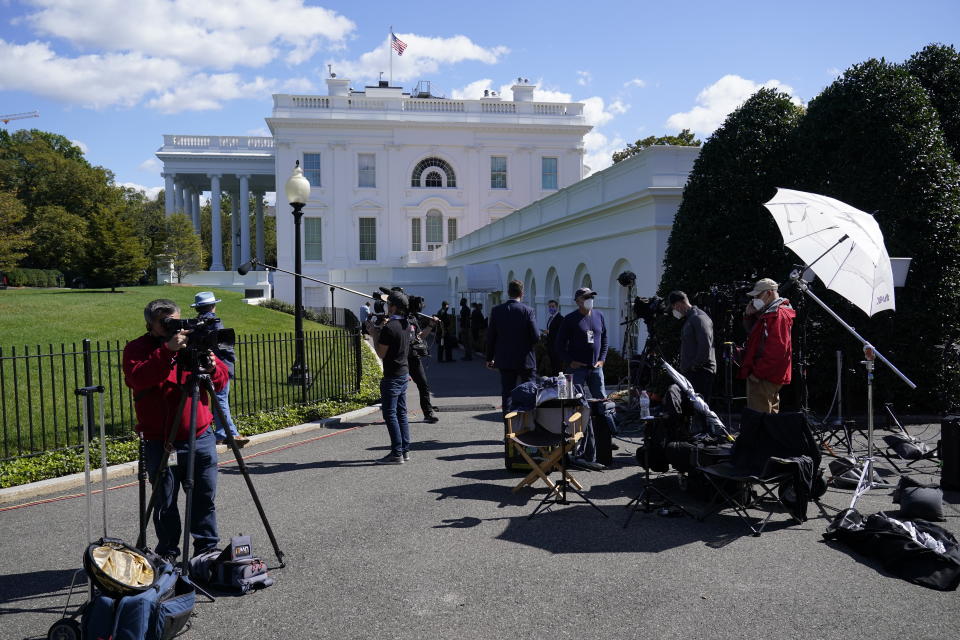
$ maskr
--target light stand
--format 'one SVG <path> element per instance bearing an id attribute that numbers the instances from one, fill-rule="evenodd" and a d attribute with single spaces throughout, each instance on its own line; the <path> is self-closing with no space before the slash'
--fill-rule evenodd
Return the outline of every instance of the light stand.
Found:
<path id="1" fill-rule="evenodd" d="M 854 493 L 850 506 L 852 510 L 860 497 L 871 489 L 881 485 L 873 482 L 873 438 L 874 434 L 873 391 L 874 365 L 877 358 L 885 364 L 903 381 L 912 389 L 917 388 L 915 384 L 869 343 L 817 296 L 810 291 L 807 283 L 799 276 L 807 269 L 804 267 L 791 273 L 790 278 L 803 293 L 815 302 L 855 338 L 862 344 L 864 349 L 865 359 L 862 363 L 866 367 L 867 379 L 868 448 L 867 455 L 863 460 L 863 466 L 857 488 Z"/>
<path id="2" fill-rule="evenodd" d="M 295 360 L 288 378 L 288 384 L 301 386 L 301 402 L 307 404 L 307 389 L 311 379 L 306 363 L 303 329 L 302 267 L 301 224 L 305 203 L 309 200 L 311 186 L 309 181 L 305 178 L 297 160 L 292 174 L 285 186 L 286 196 L 293 210 L 294 221 L 295 291 L 295 331 L 296 349 Z"/>
<path id="3" fill-rule="evenodd" d="M 653 494 L 660 499 L 656 504 L 660 508 L 676 507 L 686 515 L 693 517 L 683 506 L 670 498 L 661 490 L 654 486 L 650 478 L 649 449 L 646 434 L 648 425 L 656 419 L 651 417 L 643 420 L 648 424 L 644 424 L 644 465 L 645 469 L 643 485 L 639 493 L 627 503 L 626 507 L 631 510 L 630 514 L 624 524 L 624 529 L 628 526 L 633 516 L 637 511 L 642 510 L 646 513 L 652 512 L 655 508 L 651 495 Z"/>

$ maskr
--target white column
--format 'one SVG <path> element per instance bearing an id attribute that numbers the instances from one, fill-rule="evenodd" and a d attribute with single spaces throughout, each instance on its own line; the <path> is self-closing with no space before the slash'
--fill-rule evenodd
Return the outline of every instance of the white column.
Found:
<path id="1" fill-rule="evenodd" d="M 239 228 L 239 194 L 236 192 L 231 192 L 231 233 L 230 237 L 231 247 L 231 269 L 234 270 L 242 263 L 238 260 L 240 251 L 237 245 L 237 235 Z"/>
<path id="2" fill-rule="evenodd" d="M 165 215 L 168 217 L 174 213 L 175 209 L 175 195 L 176 189 L 174 179 L 174 174 L 170 173 L 163 173 L 162 175 L 165 180 Z"/>
<path id="3" fill-rule="evenodd" d="M 182 185 L 180 192 L 181 211 L 190 217 L 190 206 L 189 191 L 187 185 Z"/>
<path id="4" fill-rule="evenodd" d="M 241 241 L 241 245 L 238 265 L 249 260 L 250 254 L 249 201 L 249 175 L 239 175 L 239 190 L 240 194 L 239 205 L 239 216 L 238 221 Z"/>
<path id="5" fill-rule="evenodd" d="M 221 208 L 221 193 L 220 180 L 221 176 L 218 174 L 210 174 L 211 184 L 211 259 L 212 257 L 210 271 L 224 271 L 222 251 Z"/>
<path id="6" fill-rule="evenodd" d="M 198 236 L 201 231 L 200 206 L 200 189 L 195 187 L 192 191 L 192 218 L 195 230 Z"/>
<path id="7" fill-rule="evenodd" d="M 256 255 L 258 260 L 265 261 L 264 219 L 263 204 L 264 192 L 253 192 L 256 199 L 255 206 L 255 212 L 256 226 L 255 230 L 256 236 L 255 240 L 256 246 Z M 258 266 L 258 270 L 263 268 Z"/>
<path id="8" fill-rule="evenodd" d="M 183 191 L 183 186 L 181 182 L 175 178 L 174 195 L 174 212 L 181 212 L 184 210 Z"/>

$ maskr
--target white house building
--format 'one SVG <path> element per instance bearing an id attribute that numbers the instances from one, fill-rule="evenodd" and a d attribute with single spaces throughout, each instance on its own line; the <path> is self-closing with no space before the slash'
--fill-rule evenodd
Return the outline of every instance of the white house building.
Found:
<path id="1" fill-rule="evenodd" d="M 637 294 L 652 294 L 658 283 L 666 240 L 698 148 L 657 147 L 584 179 L 583 136 L 591 129 L 584 121 L 582 104 L 534 102 L 534 86 L 519 78 L 510 101 L 492 94 L 477 100 L 452 100 L 432 96 L 426 82 L 411 93 L 384 84 L 351 91 L 348 80 L 330 76 L 327 96 L 275 95 L 273 114 L 266 120 L 273 137 L 166 136 L 157 156 L 164 164 L 168 213 L 183 209 L 199 224 L 199 193 L 212 192 L 214 238 L 219 224 L 220 191 L 230 191 L 235 210 L 232 220 L 248 219 L 248 195 L 279 190 L 277 208 L 278 267 L 293 271 L 293 219 L 282 199 L 283 186 L 298 160 L 313 189 L 304 209 L 302 232 L 303 274 L 364 292 L 395 284 L 427 299 L 428 311 L 464 295 L 493 305 L 509 278 L 524 280 L 528 299 L 545 323 L 545 301 L 555 297 L 569 311 L 573 291 L 584 283 L 600 292 L 597 304 L 612 320 L 625 314 L 627 294 L 615 279 L 625 269 L 637 273 Z M 262 212 L 258 207 L 253 239 L 244 224 L 234 231 L 233 265 L 223 265 L 219 244 L 212 246 L 213 271 L 191 275 L 192 283 L 248 290 L 266 285 L 264 274 L 236 275 L 236 266 L 254 255 L 263 255 Z M 325 307 L 331 298 L 329 287 L 304 281 L 304 304 Z M 293 300 L 293 277 L 275 274 L 276 297 Z M 335 290 L 334 304 L 355 309 L 363 300 Z M 610 335 L 612 344 L 620 345 L 620 335 Z"/>

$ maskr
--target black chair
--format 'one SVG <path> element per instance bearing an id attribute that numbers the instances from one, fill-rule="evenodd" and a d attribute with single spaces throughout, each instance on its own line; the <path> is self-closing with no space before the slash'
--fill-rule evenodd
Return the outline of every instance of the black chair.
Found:
<path id="1" fill-rule="evenodd" d="M 719 500 L 720 504 L 715 508 L 706 510 L 699 520 L 730 507 L 749 528 L 754 536 L 760 535 L 778 506 L 789 513 L 792 519 L 798 523 L 805 521 L 808 502 L 812 500 L 822 509 L 816 494 L 822 481 L 814 482 L 819 476 L 821 456 L 818 443 L 814 438 L 804 415 L 800 413 L 769 414 L 745 409 L 742 415 L 740 433 L 733 447 L 730 460 L 698 468 L 716 491 L 715 503 Z M 766 516 L 758 522 L 750 516 L 749 509 L 767 511 Z M 790 496 L 790 505 L 783 503 L 786 496 Z M 767 501 L 768 509 L 760 504 Z"/>

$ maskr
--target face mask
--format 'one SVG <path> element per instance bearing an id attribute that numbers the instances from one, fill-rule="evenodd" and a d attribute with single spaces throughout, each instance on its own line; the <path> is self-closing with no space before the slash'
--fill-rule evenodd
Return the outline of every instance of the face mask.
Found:
<path id="1" fill-rule="evenodd" d="M 763 300 L 758 297 L 755 297 L 752 302 L 753 305 L 756 310 L 762 310 L 766 305 L 763 301 Z"/>
<path id="2" fill-rule="evenodd" d="M 550 307 L 552 308 L 548 308 L 548 314 L 551 316 L 556 314 L 558 309 Z"/>
<path id="3" fill-rule="evenodd" d="M 593 298 L 589 298 L 585 300 L 584 300 L 583 304 L 584 308 L 591 311 L 594 305 L 594 301 Z"/>
<path id="4" fill-rule="evenodd" d="M 681 312 L 676 309 L 672 309 L 672 314 L 677 320 L 682 319 L 683 315 Z"/>

